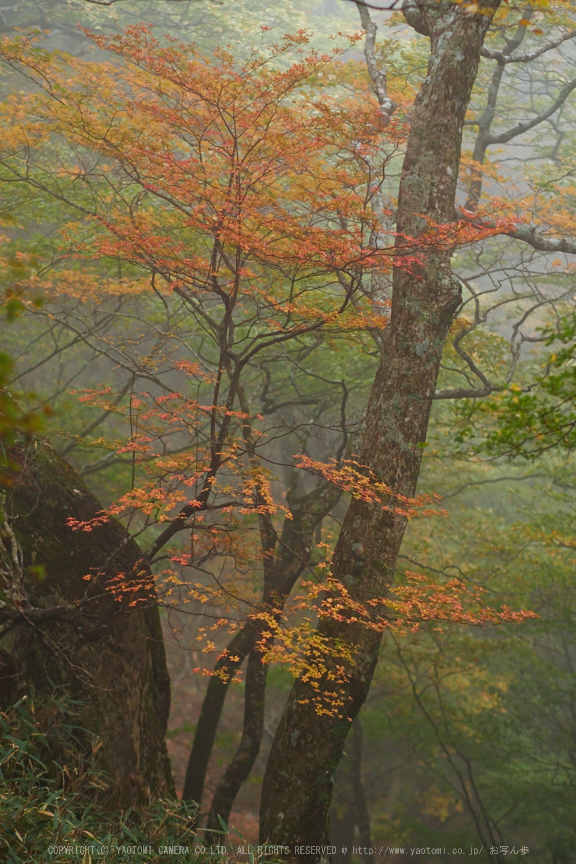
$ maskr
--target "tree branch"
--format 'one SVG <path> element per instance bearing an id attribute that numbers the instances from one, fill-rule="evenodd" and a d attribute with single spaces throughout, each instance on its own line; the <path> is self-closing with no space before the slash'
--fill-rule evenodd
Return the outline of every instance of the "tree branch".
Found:
<path id="1" fill-rule="evenodd" d="M 535 227 L 527 225 L 520 225 L 503 233 L 507 236 L 521 241 L 529 245 L 537 251 L 546 252 L 557 252 L 569 254 L 576 254 L 576 240 L 564 238 L 553 238 L 538 234 Z"/>
<path id="2" fill-rule="evenodd" d="M 500 51 L 492 51 L 485 47 L 482 52 L 482 57 L 492 60 L 496 60 L 499 64 L 506 65 L 510 63 L 529 63 L 551 50 L 553 50 L 561 45 L 565 42 L 576 37 L 576 29 L 563 35 L 554 41 L 547 44 L 531 52 L 526 52 L 520 55 L 510 56 L 506 54 L 506 50 Z"/>
<path id="3" fill-rule="evenodd" d="M 377 28 L 371 17 L 368 7 L 364 4 L 355 0 L 363 27 L 366 32 L 364 51 L 368 71 L 381 111 L 383 121 L 386 126 L 398 105 L 388 97 L 386 71 L 379 66 L 375 53 L 375 43 Z"/>
<path id="4" fill-rule="evenodd" d="M 532 120 L 520 122 L 506 132 L 497 135 L 489 134 L 485 136 L 484 141 L 486 145 L 507 143 L 515 137 L 528 131 L 546 120 L 556 112 L 562 105 L 573 90 L 576 89 L 576 78 L 564 85 L 557 97 L 549 108 L 532 118 Z"/>

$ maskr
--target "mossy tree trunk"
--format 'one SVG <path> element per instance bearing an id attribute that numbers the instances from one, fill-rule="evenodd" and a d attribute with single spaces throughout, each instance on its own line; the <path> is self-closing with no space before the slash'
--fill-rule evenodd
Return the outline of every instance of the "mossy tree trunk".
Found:
<path id="1" fill-rule="evenodd" d="M 170 704 L 170 685 L 158 609 L 150 573 L 140 565 L 142 556 L 139 547 L 121 525 L 111 519 L 89 531 L 73 530 L 68 524 L 68 517 L 81 521 L 91 520 L 102 508 L 73 469 L 42 439 L 9 448 L 11 470 L 3 491 L 0 566 L 2 581 L 0 612 L 0 703 L 3 707 L 19 699 L 33 686 L 38 694 L 63 684 L 80 703 L 78 723 L 99 739 L 98 763 L 115 780 L 109 797 L 117 807 L 138 804 L 159 793 L 172 793 L 173 785 L 164 739 Z M 123 573 L 136 589 L 128 601 L 114 598 L 109 581 Z"/>

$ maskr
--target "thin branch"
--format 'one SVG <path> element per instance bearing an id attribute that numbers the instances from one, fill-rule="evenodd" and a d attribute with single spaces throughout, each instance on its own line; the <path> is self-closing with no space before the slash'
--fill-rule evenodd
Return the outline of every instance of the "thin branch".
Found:
<path id="1" fill-rule="evenodd" d="M 521 122 L 517 124 L 507 131 L 499 134 L 487 134 L 484 139 L 486 145 L 507 143 L 517 136 L 522 134 L 540 124 L 553 115 L 564 103 L 569 95 L 576 87 L 576 78 L 565 84 L 551 106 L 530 120 Z"/>
<path id="2" fill-rule="evenodd" d="M 514 481 L 522 481 L 532 479 L 544 479 L 549 478 L 548 474 L 531 474 L 519 476 L 505 476 L 497 478 L 488 479 L 477 481 L 470 481 L 462 485 L 452 492 L 442 496 L 442 501 L 455 497 L 463 492 L 466 488 L 501 482 Z"/>
<path id="3" fill-rule="evenodd" d="M 549 43 L 534 51 L 512 56 L 507 56 L 505 51 L 493 51 L 485 47 L 482 49 L 481 56 L 488 59 L 495 60 L 500 64 L 505 65 L 511 63 L 529 63 L 551 50 L 553 50 L 563 44 L 563 43 L 576 37 L 576 29 L 563 35 L 554 41 Z"/>
<path id="4" fill-rule="evenodd" d="M 391 117 L 398 105 L 388 96 L 387 87 L 386 71 L 380 67 L 375 54 L 375 43 L 377 28 L 371 17 L 368 7 L 363 3 L 355 0 L 363 27 L 366 32 L 364 50 L 368 72 L 381 110 L 381 115 L 386 126 Z"/>

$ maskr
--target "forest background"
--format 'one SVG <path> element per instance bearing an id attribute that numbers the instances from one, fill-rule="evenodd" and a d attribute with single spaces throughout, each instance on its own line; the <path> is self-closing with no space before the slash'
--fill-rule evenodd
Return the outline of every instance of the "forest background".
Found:
<path id="1" fill-rule="evenodd" d="M 325 677 L 346 664 L 346 647 L 331 643 L 331 662 L 313 634 L 317 614 L 362 615 L 346 598 L 321 589 L 351 493 L 409 520 L 398 563 L 397 590 L 377 624 L 386 634 L 370 693 L 348 736 L 331 807 L 331 837 L 349 862 L 353 845 L 482 847 L 490 861 L 505 858 L 504 848 L 530 848 L 530 861 L 569 862 L 574 849 L 574 478 L 573 99 L 576 79 L 571 6 L 507 8 L 491 27 L 467 116 L 455 221 L 447 232 L 431 223 L 425 242 L 447 248 L 463 292 L 441 364 L 416 498 L 391 497 L 357 460 L 366 406 L 391 311 L 390 257 L 399 174 L 415 95 L 426 73 L 430 40 L 397 15 L 370 12 L 379 27 L 374 49 L 333 36 L 367 27 L 353 3 L 300 4 L 120 3 L 109 6 L 62 2 L 1 8 L 4 33 L 31 26 L 48 32 L 40 48 L 69 52 L 72 59 L 40 52 L 33 63 L 4 48 L 3 255 L 5 306 L 5 501 L 2 657 L 10 672 L 4 681 L 3 709 L 23 696 L 33 682 L 47 751 L 46 801 L 31 809 L 32 775 L 4 768 L 3 806 L 18 834 L 4 837 L 16 862 L 38 846 L 49 818 L 63 839 L 103 831 L 101 810 L 79 819 L 84 786 L 100 789 L 104 809 L 115 802 L 101 770 L 123 763 L 118 807 L 141 803 L 171 782 L 162 744 L 167 698 L 161 645 L 165 643 L 172 701 L 166 739 L 177 792 L 204 804 L 210 828 L 220 828 L 219 816 L 256 843 L 261 782 L 274 735 L 294 677 L 306 675 L 318 692 L 317 708 L 329 714 L 341 710 Z M 252 86 L 275 87 L 272 103 L 290 93 L 278 139 L 262 137 L 270 165 L 283 164 L 282 194 L 258 199 L 262 220 L 249 225 L 259 244 L 249 262 L 215 265 L 206 212 L 189 206 L 200 194 L 171 175 L 168 196 L 158 173 L 135 193 L 142 125 L 136 113 L 122 115 L 113 71 L 156 51 L 146 30 L 108 45 L 101 39 L 143 21 L 202 52 L 203 91 L 245 69 L 237 101 Z M 24 704 L 4 714 L 4 764 L 24 766 L 39 753 L 25 742 L 32 726 Z M 125 816 L 122 829 L 178 838 L 191 813 L 168 804 L 137 827 Z M 223 321 L 246 360 L 231 404 L 232 361 L 221 359 Z M 104 742 L 77 740 L 54 740 L 54 717 L 89 727 Z M 133 107 L 149 80 L 134 73 L 120 92 Z M 116 632 L 104 650 L 94 610 L 99 602 Z M 171 245 L 136 248 L 151 224 Z M 43 414 L 42 437 L 17 440 L 12 426 L 32 427 Z M 236 277 L 242 301 L 231 311 L 222 298 Z M 58 109 L 30 102 L 45 81 Z M 387 69 L 387 94 L 378 93 L 379 78 L 365 61 Z M 283 247 L 272 249 L 267 232 L 283 224 Z M 125 530 L 151 553 L 146 569 Z M 129 754 L 107 747 L 111 738 L 133 741 Z M 539 617 L 516 622 L 509 610 L 531 609 Z M 54 685 L 71 684 L 75 702 L 63 701 Z M 95 727 L 77 704 L 85 700 L 100 719 Z M 350 252 L 360 233 L 364 242 L 361 261 Z M 382 122 L 383 98 L 398 104 Z M 288 130 L 301 149 L 286 153 Z M 293 105 L 314 106 L 298 119 Z M 14 478 L 29 471 L 21 494 Z M 120 522 L 98 518 L 102 507 Z"/>

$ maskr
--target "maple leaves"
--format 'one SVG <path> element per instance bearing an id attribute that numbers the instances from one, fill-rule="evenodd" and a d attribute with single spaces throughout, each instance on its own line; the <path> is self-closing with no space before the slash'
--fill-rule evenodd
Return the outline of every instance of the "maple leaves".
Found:
<path id="1" fill-rule="evenodd" d="M 3 126 L 17 164 L 28 160 L 28 147 L 46 147 L 51 133 L 64 138 L 77 159 L 60 162 L 59 182 L 81 180 L 99 199 L 89 216 L 101 229 L 87 242 L 69 229 L 76 255 L 120 257 L 161 275 L 171 290 L 210 291 L 221 299 L 239 292 L 258 300 L 260 267 L 266 267 L 267 290 L 262 303 L 297 302 L 303 291 L 274 297 L 274 271 L 292 275 L 298 288 L 304 279 L 375 262 L 375 253 L 366 246 L 365 235 L 376 222 L 369 206 L 374 190 L 365 194 L 366 164 L 354 156 L 358 148 L 376 153 L 375 143 L 364 140 L 363 131 L 376 108 L 351 107 L 335 97 L 312 101 L 306 94 L 316 74 L 336 58 L 312 52 L 283 72 L 272 65 L 285 53 L 307 42 L 304 34 L 286 38 L 268 57 L 256 57 L 239 70 L 230 56 L 221 51 L 213 63 L 171 40 L 161 45 L 143 25 L 111 39 L 93 37 L 98 46 L 121 56 L 125 65 L 88 64 L 30 51 L 26 39 L 19 45 L 4 45 L 3 59 L 33 78 L 46 94 L 25 97 L 4 107 Z M 398 146 L 403 131 L 399 125 L 388 132 L 390 154 Z M 323 315 L 341 311 L 348 301 L 341 297 Z M 380 171 L 388 156 L 379 153 Z M 386 255 L 376 256 L 383 265 Z M 211 251 L 204 247 L 210 237 Z"/>
<path id="2" fill-rule="evenodd" d="M 446 515 L 445 511 L 431 508 L 427 505 L 440 503 L 440 496 L 421 495 L 416 498 L 410 498 L 394 492 L 385 484 L 378 480 L 369 469 L 353 459 L 343 459 L 339 465 L 333 458 L 327 465 L 304 456 L 297 456 L 297 466 L 325 479 L 353 497 L 364 501 L 369 504 L 409 518 L 431 516 Z"/>
<path id="3" fill-rule="evenodd" d="M 343 584 L 328 574 L 325 582 L 302 582 L 303 592 L 293 598 L 281 619 L 265 609 L 255 611 L 254 618 L 265 624 L 260 647 L 267 662 L 280 663 L 288 667 L 294 677 L 302 677 L 313 690 L 317 714 L 343 717 L 346 701 L 339 686 L 347 680 L 349 665 L 354 662 L 354 650 L 336 638 L 328 639 L 316 631 L 316 621 L 319 616 L 325 623 L 330 621 L 367 628 L 377 633 L 388 633 L 400 637 L 415 633 L 426 625 L 433 625 L 433 630 L 443 630 L 442 624 L 456 624 L 484 628 L 505 623 L 521 623 L 540 616 L 531 611 L 512 609 L 504 603 L 498 610 L 484 602 L 483 589 L 477 585 L 470 585 L 461 579 L 453 578 L 442 582 L 407 570 L 390 595 L 366 602 L 354 601 Z M 294 615 L 296 619 L 292 626 L 286 626 Z"/>
<path id="4" fill-rule="evenodd" d="M 225 51 L 212 62 L 172 39 L 158 42 L 144 25 L 113 38 L 93 37 L 97 45 L 122 57 L 123 65 L 86 63 L 31 47 L 29 36 L 3 46 L 4 61 L 33 79 L 41 92 L 21 95 L 3 107 L 4 166 L 11 178 L 21 173 L 46 194 L 59 196 L 76 216 L 61 228 L 63 266 L 41 280 L 51 298 L 142 294 L 144 270 L 154 293 L 181 297 L 188 313 L 208 334 L 217 353 L 209 370 L 173 354 L 164 363 L 186 381 L 200 377 L 205 403 L 174 392 L 159 396 L 133 392 L 126 417 L 132 432 L 128 443 L 115 442 L 114 449 L 151 478 L 134 486 L 108 513 L 118 517 L 136 509 L 159 522 L 174 520 L 176 507 L 184 504 L 185 516 L 176 523 L 181 531 L 188 518 L 205 509 L 244 512 L 251 495 L 260 501 L 253 513 L 272 508 L 261 469 L 256 482 L 254 467 L 238 469 L 239 486 L 227 481 L 221 488 L 231 501 L 218 504 L 217 475 L 235 470 L 247 453 L 243 427 L 249 423 L 252 437 L 260 434 L 246 412 L 236 408 L 243 369 L 264 349 L 321 328 L 355 330 L 385 326 L 358 290 L 365 270 L 390 267 L 390 249 L 375 250 L 368 241 L 380 221 L 370 204 L 384 178 L 384 167 L 403 137 L 401 123 L 387 131 L 388 148 L 381 148 L 364 134 L 376 107 L 368 101 L 362 109 L 337 96 L 314 98 L 313 87 L 319 73 L 341 55 L 304 54 L 286 70 L 275 65 L 288 51 L 306 48 L 306 34 L 287 37 L 266 56 L 256 55 L 240 69 Z M 102 265 L 120 259 L 134 268 L 114 285 L 108 273 L 102 279 Z M 166 445 L 166 436 L 204 442 L 200 448 L 191 442 L 179 455 Z M 105 393 L 94 394 L 92 403 L 120 414 Z M 57 155 L 57 170 L 47 169 L 52 155 Z M 68 264 L 77 261 L 78 279 Z"/>

